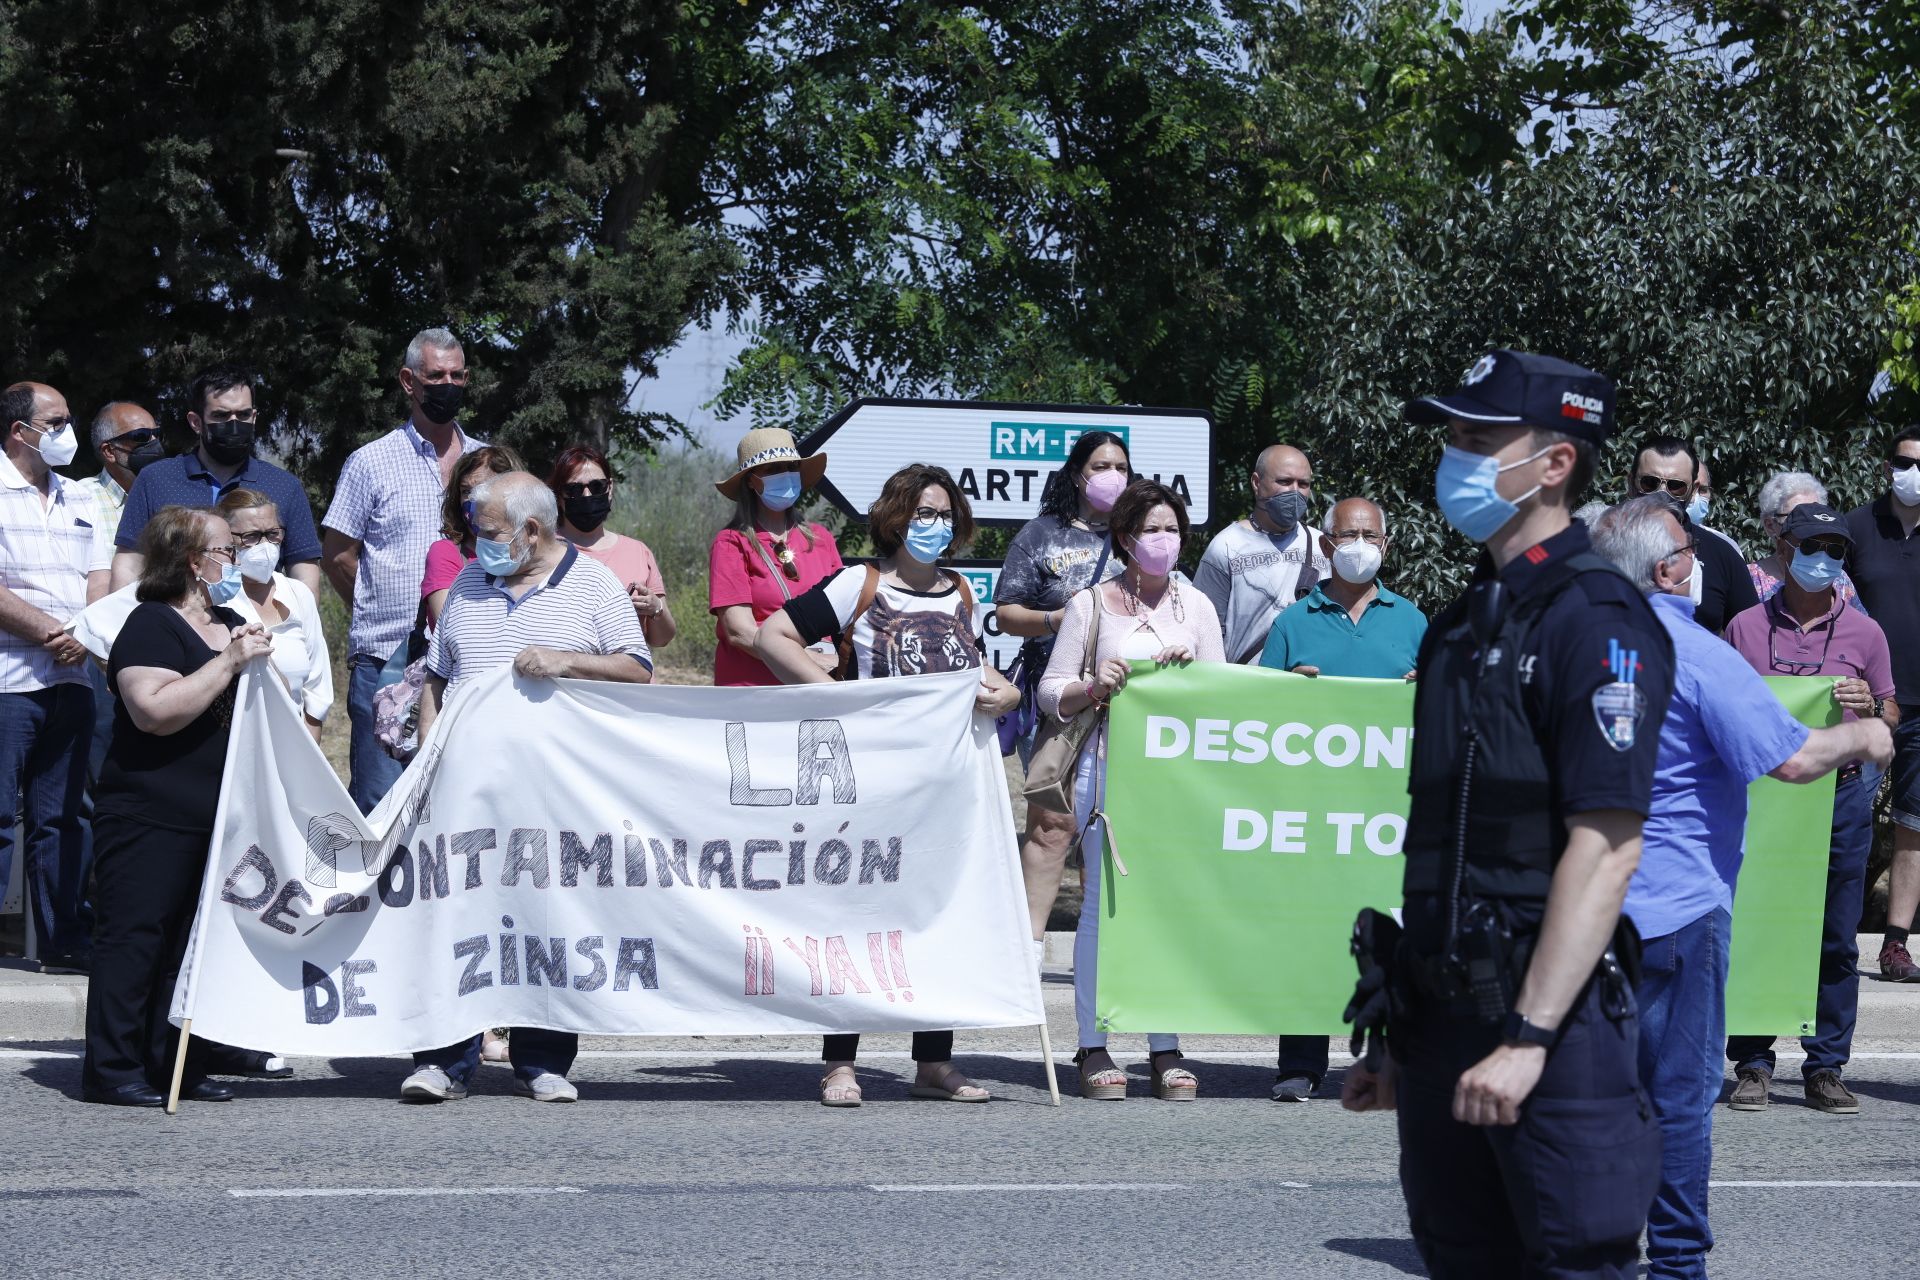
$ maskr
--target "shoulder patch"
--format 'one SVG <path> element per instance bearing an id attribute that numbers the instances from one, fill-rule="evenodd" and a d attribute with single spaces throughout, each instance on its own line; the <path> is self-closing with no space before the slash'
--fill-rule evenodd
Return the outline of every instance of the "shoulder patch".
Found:
<path id="1" fill-rule="evenodd" d="M 1623 647 L 1617 638 L 1609 638 L 1604 663 L 1614 677 L 1612 681 L 1597 688 L 1590 699 L 1598 729 L 1609 746 L 1617 752 L 1626 752 L 1636 743 L 1638 728 L 1647 708 L 1647 698 L 1636 682 L 1642 667 L 1638 650 Z"/>

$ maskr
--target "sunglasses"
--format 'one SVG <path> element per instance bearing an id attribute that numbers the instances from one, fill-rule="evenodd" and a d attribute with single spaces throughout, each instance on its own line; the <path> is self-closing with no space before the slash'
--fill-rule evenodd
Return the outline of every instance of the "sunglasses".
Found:
<path id="1" fill-rule="evenodd" d="M 123 446 L 129 449 L 138 449 L 158 437 L 158 430 L 154 428 L 139 428 L 107 440 L 106 444 Z"/>
<path id="2" fill-rule="evenodd" d="M 1896 456 L 1888 459 L 1889 465 L 1896 471 L 1905 471 L 1920 465 L 1920 459 L 1903 456 Z"/>
<path id="3" fill-rule="evenodd" d="M 1809 553 L 1824 554 L 1837 560 L 1844 559 L 1849 545 L 1843 540 L 1835 538 L 1809 537 L 1801 540 L 1798 548 Z"/>
<path id="4" fill-rule="evenodd" d="M 611 481 L 605 478 L 582 482 L 568 482 L 561 487 L 567 497 L 605 497 L 610 491 Z"/>
<path id="5" fill-rule="evenodd" d="M 1691 480 L 1675 479 L 1663 480 L 1645 473 L 1635 476 L 1635 485 L 1641 494 L 1652 494 L 1663 490 L 1669 494 L 1684 501 L 1691 496 L 1692 484 Z"/>
<path id="6" fill-rule="evenodd" d="M 798 580 L 800 576 L 796 560 L 784 536 L 776 536 L 770 538 L 775 558 L 783 574 L 791 580 Z"/>

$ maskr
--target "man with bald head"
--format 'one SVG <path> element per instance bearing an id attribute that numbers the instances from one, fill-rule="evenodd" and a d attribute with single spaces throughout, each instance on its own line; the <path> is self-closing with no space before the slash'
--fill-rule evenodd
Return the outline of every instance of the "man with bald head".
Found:
<path id="1" fill-rule="evenodd" d="M 551 488 L 526 472 L 507 472 L 473 490 L 471 523 L 476 556 L 452 582 L 426 657 L 427 675 L 420 702 L 419 734 L 423 744 L 443 705 L 453 705 L 460 688 L 475 677 L 508 666 L 522 679 L 578 679 L 640 684 L 651 681 L 652 656 L 625 587 L 606 567 L 586 556 L 557 532 L 559 510 Z M 577 1034 L 541 1028 L 513 1028 L 509 1044 L 517 1091 L 540 1102 L 572 1102 L 579 1096 L 567 1077 L 577 1050 Z M 415 1069 L 402 1083 L 401 1099 L 415 1104 L 462 1100 L 479 1061 L 482 1037 L 477 1033 L 466 1042 L 413 1054 Z M 479 750 L 497 750 L 490 726 L 480 726 L 467 735 Z"/>
<path id="2" fill-rule="evenodd" d="M 85 971 L 90 963 L 92 919 L 84 897 L 91 834 L 81 812 L 94 714 L 94 692 L 81 643 L 65 629 L 71 618 L 106 591 L 111 548 L 96 532 L 101 516 L 93 499 L 53 470 L 73 462 L 79 445 L 66 400 L 56 389 L 23 381 L 0 391 L 0 422 L 5 423 L 5 458 L 0 460 L 0 885 L 10 873 L 16 815 L 23 800 L 27 887 L 43 969 L 64 972 Z"/>
<path id="3" fill-rule="evenodd" d="M 1413 680 L 1420 646 L 1428 621 L 1412 602 L 1378 584 L 1377 577 L 1390 544 L 1384 511 L 1371 499 L 1355 497 L 1339 501 L 1329 512 L 1318 540 L 1331 573 L 1275 620 L 1261 653 L 1260 665 L 1301 675 Z M 1322 1036 L 1284 1036 L 1280 1038 L 1278 1072 L 1270 1095 L 1277 1102 L 1303 1102 L 1312 1097 L 1326 1075 L 1329 1058 L 1328 1040 Z"/>
<path id="4" fill-rule="evenodd" d="M 1254 507 L 1250 518 L 1230 524 L 1208 545 L 1194 578 L 1195 586 L 1208 596 L 1222 622 L 1224 649 L 1230 661 L 1248 664 L 1258 660 L 1274 619 L 1328 574 L 1328 564 L 1307 524 L 1313 470 L 1304 453 L 1289 445 L 1273 445 L 1261 452 L 1249 477 Z"/>

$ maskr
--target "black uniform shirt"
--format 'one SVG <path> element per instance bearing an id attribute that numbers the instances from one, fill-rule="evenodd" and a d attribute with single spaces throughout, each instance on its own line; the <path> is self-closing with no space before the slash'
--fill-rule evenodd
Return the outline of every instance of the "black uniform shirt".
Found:
<path id="1" fill-rule="evenodd" d="M 1891 496 L 1884 493 L 1874 501 L 1848 512 L 1845 518 L 1853 543 L 1846 566 L 1864 607 L 1885 633 L 1888 641 L 1898 702 L 1904 706 L 1920 703 L 1920 526 L 1909 536 L 1893 513 Z"/>
<path id="2" fill-rule="evenodd" d="M 1518 556 L 1497 574 L 1506 596 L 1507 638 L 1521 637 L 1516 652 L 1491 645 L 1479 676 L 1480 700 L 1468 714 L 1482 655 L 1468 616 L 1472 590 L 1446 609 L 1428 630 L 1420 653 L 1409 825 L 1406 842 L 1409 927 L 1418 931 L 1415 894 L 1447 895 L 1456 845 L 1458 792 L 1469 722 L 1477 728 L 1465 891 L 1470 895 L 1543 902 L 1552 870 L 1564 849 L 1568 817 L 1609 808 L 1647 814 L 1661 727 L 1673 687 L 1672 642 L 1642 594 L 1616 571 L 1588 571 L 1567 580 L 1569 557 L 1592 551 L 1586 527 L 1578 522 Z M 1516 629 L 1516 621 L 1559 583 L 1565 583 L 1529 629 Z M 1496 577 L 1490 557 L 1483 557 L 1475 583 Z"/>

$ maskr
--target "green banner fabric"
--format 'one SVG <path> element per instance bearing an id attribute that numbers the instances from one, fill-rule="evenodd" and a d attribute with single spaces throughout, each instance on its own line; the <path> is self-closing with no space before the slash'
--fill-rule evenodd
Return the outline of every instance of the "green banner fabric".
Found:
<path id="1" fill-rule="evenodd" d="M 1745 861 L 1739 877 L 1734 908 L 1726 1008 L 1728 1034 L 1804 1035 L 1813 1033 L 1835 781 L 1832 776 L 1798 786 L 1763 777 L 1750 787 Z M 1811 727 L 1838 724 L 1840 712 L 1831 695 L 1832 679 L 1815 677 L 1768 677 L 1767 683 L 1789 712 Z"/>
<path id="2" fill-rule="evenodd" d="M 1200 1033 L 1339 1034 L 1355 973 L 1347 942 L 1361 906 L 1392 907 L 1400 902 L 1413 691 L 1405 682 L 1303 676 L 1221 663 L 1161 669 L 1140 663 L 1110 713 L 1106 807 L 1125 876 L 1103 865 L 1097 1013 L 1110 1030 Z"/>
<path id="3" fill-rule="evenodd" d="M 1104 851 L 1100 913 L 1098 1016 L 1108 1031 L 1237 1034 L 1346 1034 L 1341 1015 L 1356 975 L 1347 940 L 1359 907 L 1390 908 L 1400 902 L 1414 688 L 1397 681 L 1306 677 L 1220 663 L 1157 670 L 1141 663 L 1110 714 L 1105 809 L 1111 820 L 1114 848 Z M 1729 1031 L 1795 1033 L 1813 1014 L 1832 782 L 1796 787 L 1763 779 L 1753 790 L 1750 847 L 1736 903 Z M 1831 707 L 1828 680 L 1770 681 L 1800 718 L 1820 724 Z"/>

